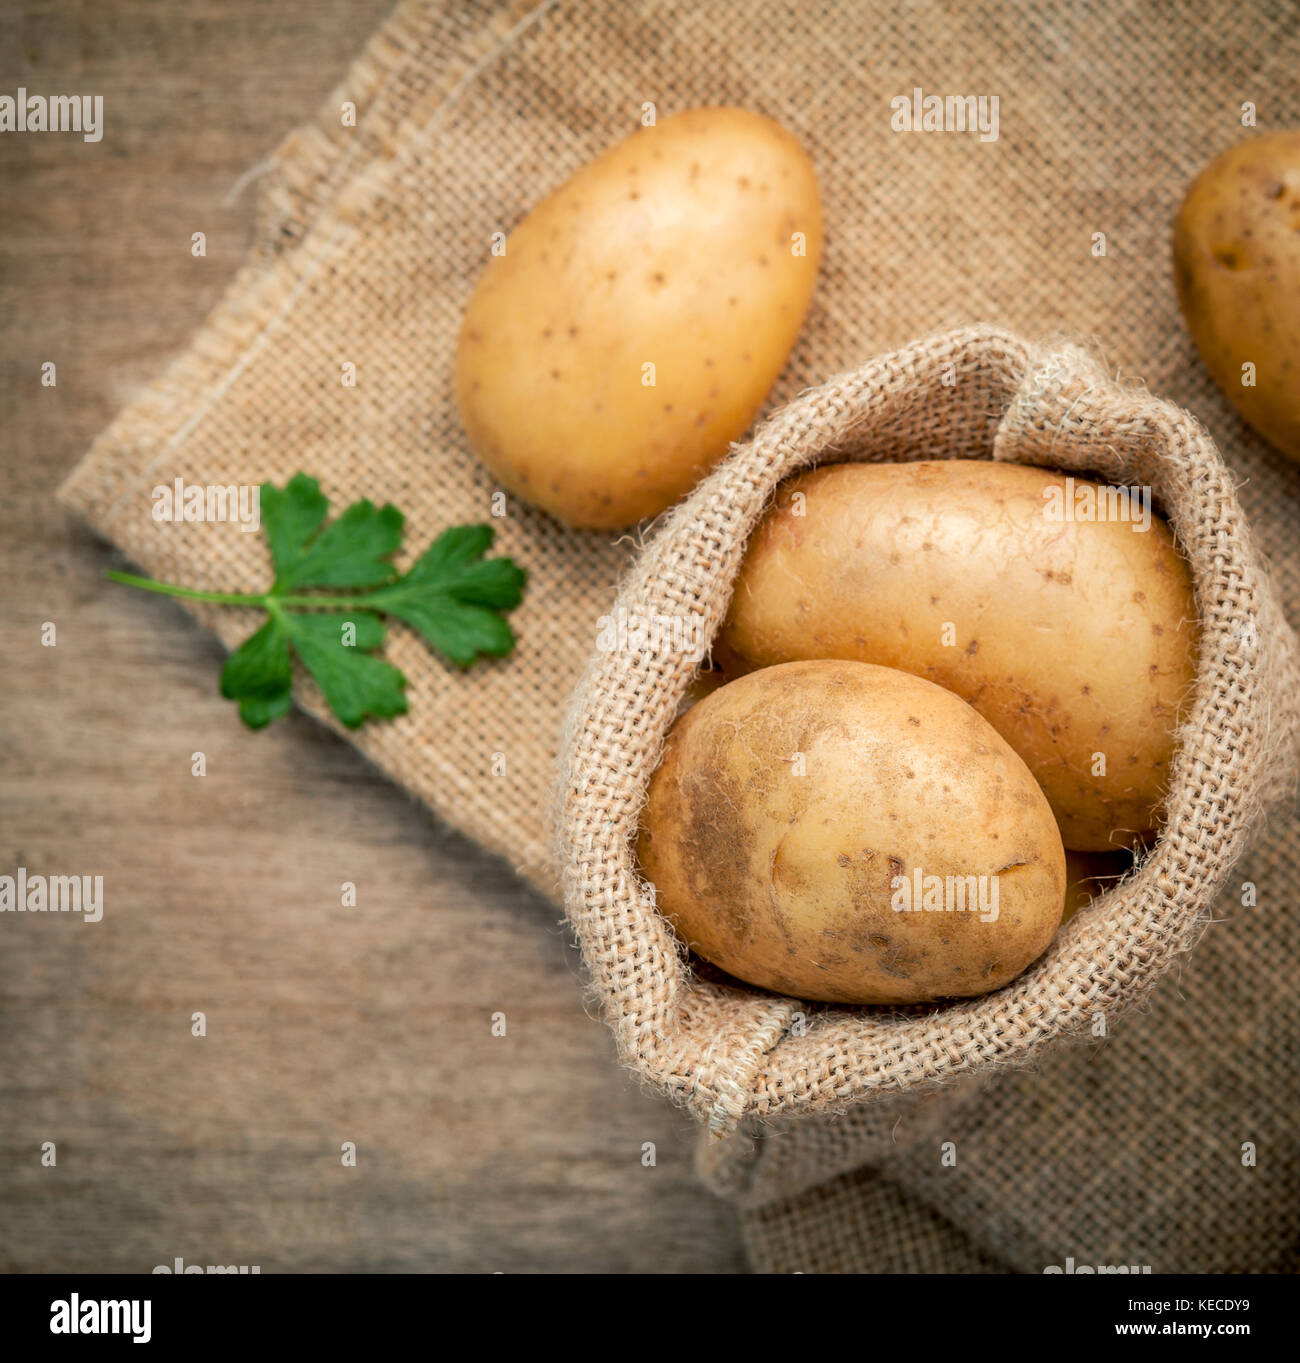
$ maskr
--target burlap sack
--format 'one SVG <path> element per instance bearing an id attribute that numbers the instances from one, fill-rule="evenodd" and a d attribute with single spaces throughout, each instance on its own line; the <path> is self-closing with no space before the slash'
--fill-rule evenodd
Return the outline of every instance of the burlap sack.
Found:
<path id="1" fill-rule="evenodd" d="M 675 509 L 622 584 L 613 617 L 635 622 L 673 621 L 677 628 L 646 631 L 640 646 L 597 651 L 575 700 L 565 758 L 565 799 L 560 838 L 568 911 L 624 1059 L 722 1132 L 751 1116 L 839 1109 L 872 1094 L 905 1090 L 986 1066 L 1026 1060 L 1042 1044 L 1133 1004 L 1198 936 L 1255 820 L 1295 783 L 1300 655 L 1255 551 L 1226 469 L 1206 432 L 1187 414 L 1137 389 L 1122 389 L 1076 347 L 1033 347 L 994 329 L 973 328 L 931 337 L 815 389 L 782 410 Z M 1106 483 L 1148 487 L 1178 536 L 1191 568 L 1202 630 L 1197 680 L 1171 769 L 1165 827 L 1135 872 L 1063 927 L 1044 956 L 1012 984 L 988 996 L 920 1012 L 823 1007 L 731 987 L 694 975 L 635 864 L 636 829 L 648 782 L 698 664 L 677 638 L 712 638 L 725 615 L 748 536 L 782 478 L 821 462 L 919 458 L 985 458 L 1051 465 Z"/>
<path id="2" fill-rule="evenodd" d="M 251 587 L 266 580 L 259 538 L 212 526 L 158 527 L 150 518 L 149 488 L 172 478 L 229 483 L 315 472 L 336 502 L 363 493 L 400 502 L 413 548 L 449 521 L 486 518 L 494 485 L 463 447 L 448 375 L 459 315 L 496 230 L 508 229 L 541 195 L 634 125 L 646 99 L 666 113 L 695 104 L 735 103 L 766 112 L 795 131 L 814 157 L 823 192 L 828 244 L 814 307 L 771 405 L 917 337 L 982 318 L 1033 337 L 1059 329 L 1101 340 L 1108 361 L 1204 417 L 1242 482 L 1239 493 L 1295 612 L 1300 611 L 1300 471 L 1252 437 L 1215 392 L 1182 327 L 1168 274 L 1167 231 L 1182 188 L 1215 152 L 1242 136 L 1240 103 L 1257 102 L 1262 128 L 1300 121 L 1300 50 L 1291 5 L 1204 0 L 1143 10 L 1112 0 L 1061 6 L 826 0 L 807 3 L 462 4 L 402 3 L 313 122 L 288 138 L 259 180 L 258 237 L 249 263 L 187 353 L 102 435 L 64 489 L 64 499 L 149 572 L 202 586 Z M 1294 903 L 1300 892 L 1296 823 L 1270 830 L 1240 868 L 1262 886 L 1255 910 L 1226 894 L 1211 937 L 1103 1047 L 1043 1047 L 1037 1071 L 919 1093 L 898 1117 L 883 1097 L 832 1121 L 809 1116 L 707 1145 L 711 1185 L 739 1200 L 749 1252 L 759 1268 L 1032 1268 L 1075 1247 L 1099 1255 L 1136 1223 L 1161 1269 L 1275 1265 L 1300 1234 L 1300 1175 L 1293 1136 L 1300 1089 L 1300 1011 L 1294 986 Z M 587 662 L 631 545 L 573 533 L 512 504 L 499 543 L 532 571 L 515 657 L 461 677 L 396 630 L 389 651 L 411 680 L 412 714 L 349 736 L 389 774 L 552 896 L 559 893 L 546 807 L 564 708 Z M 1001 140 L 893 134 L 887 100 L 920 84 L 928 91 L 1001 95 Z M 961 1137 L 962 1159 L 938 1184 L 923 1131 Z M 1274 1156 L 1245 1179 L 1233 1148 L 1253 1134 Z M 229 613 L 198 611 L 231 643 L 247 629 Z M 358 388 L 339 385 L 341 362 L 357 363 Z M 298 699 L 319 716 L 320 698 L 304 683 Z M 341 121 L 342 102 L 356 103 L 357 126 Z M 1089 248 L 1099 230 L 1109 246 L 1100 260 Z"/>

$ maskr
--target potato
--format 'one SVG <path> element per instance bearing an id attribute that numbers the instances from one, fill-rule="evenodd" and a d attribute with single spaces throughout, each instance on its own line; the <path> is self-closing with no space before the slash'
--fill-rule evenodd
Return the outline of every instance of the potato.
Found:
<path id="1" fill-rule="evenodd" d="M 1300 459 L 1300 219 L 1300 130 L 1255 136 L 1222 153 L 1192 184 L 1177 215 L 1174 231 L 1175 272 L 1180 303 L 1194 342 L 1209 372 L 1244 419 L 1267 440 L 1290 457 Z"/>
<path id="2" fill-rule="evenodd" d="M 1040 469 L 980 460 L 824 467 L 787 482 L 751 538 L 716 652 L 728 674 L 801 658 L 847 658 L 890 666 L 928 678 L 968 700 L 1026 761 L 1055 810 L 1066 846 L 1096 850 L 1130 845 L 1158 820 L 1181 702 L 1193 680 L 1197 627 L 1189 574 L 1166 525 L 1149 508 L 1146 532 L 1134 521 L 1053 518 L 1049 488 L 1078 513 L 1097 486 Z"/>
<path id="3" fill-rule="evenodd" d="M 1064 853 L 1050 807 L 1022 761 L 974 710 L 943 688 L 901 672 L 856 662 L 814 661 L 772 667 L 729 683 L 694 706 L 670 731 L 664 757 L 650 784 L 639 840 L 640 865 L 656 889 L 656 903 L 691 949 L 748 984 L 807 999 L 866 1004 L 903 1004 L 982 994 L 1013 980 L 1047 947 L 1060 920 L 1065 883 Z"/>
<path id="4" fill-rule="evenodd" d="M 638 131 L 581 170 L 530 213 L 487 266 L 466 309 L 455 362 L 455 388 L 461 416 L 473 450 L 507 489 L 572 526 L 609 529 L 655 515 L 685 494 L 748 427 L 786 360 L 808 307 L 821 255 L 822 223 L 814 169 L 795 138 L 767 118 L 738 108 L 690 110 Z"/>

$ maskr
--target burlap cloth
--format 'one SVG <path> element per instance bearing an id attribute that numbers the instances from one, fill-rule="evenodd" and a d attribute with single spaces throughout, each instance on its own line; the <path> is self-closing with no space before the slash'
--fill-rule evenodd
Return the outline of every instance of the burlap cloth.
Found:
<path id="1" fill-rule="evenodd" d="M 337 503 L 364 494 L 402 506 L 413 546 L 449 522 L 487 519 L 494 483 L 467 453 L 451 401 L 450 366 L 460 313 L 495 231 L 508 229 L 543 192 L 632 126 L 647 99 L 667 111 L 730 102 L 769 112 L 798 135 L 817 163 L 827 218 L 827 256 L 810 319 L 771 403 L 933 330 L 983 320 L 1035 338 L 1059 331 L 1094 341 L 1110 366 L 1199 415 L 1242 482 L 1238 492 L 1291 619 L 1300 615 L 1300 471 L 1252 437 L 1213 390 L 1181 324 L 1169 276 L 1168 233 L 1182 188 L 1212 155 L 1242 135 L 1240 103 L 1253 100 L 1263 128 L 1300 122 L 1300 39 L 1292 6 L 1186 5 L 955 6 L 811 3 L 492 7 L 402 6 L 312 125 L 288 138 L 263 189 L 255 252 L 189 352 L 101 436 L 62 495 L 149 572 L 202 587 L 251 588 L 265 579 L 263 546 L 228 526 L 165 526 L 152 521 L 150 489 L 171 479 L 224 484 L 314 472 Z M 703 1146 L 705 1178 L 738 1203 L 753 1264 L 768 1270 L 1039 1269 L 1050 1263 L 1150 1263 L 1156 1271 L 1294 1267 L 1300 1231 L 1300 1045 L 1293 916 L 1300 880 L 1294 815 L 1276 818 L 1236 868 L 1207 938 L 1105 1042 L 1039 1050 L 1035 1067 L 855 1107 L 844 1117 L 770 1126 Z M 535 886 L 559 896 L 547 817 L 561 718 L 635 541 L 574 534 L 513 503 L 498 542 L 532 572 L 514 658 L 458 676 L 397 630 L 388 653 L 411 680 L 411 715 L 352 737 L 365 753 L 446 819 L 511 861 Z M 919 86 L 932 93 L 999 95 L 1000 138 L 891 132 L 888 99 Z M 248 629 L 235 612 L 200 612 L 229 644 Z M 1242 881 L 1257 885 L 1257 904 L 1242 908 Z M 356 128 L 340 121 L 343 100 L 358 107 Z M 299 699 L 319 715 L 320 698 L 305 684 Z M 339 381 L 344 363 L 356 364 L 356 387 Z"/>

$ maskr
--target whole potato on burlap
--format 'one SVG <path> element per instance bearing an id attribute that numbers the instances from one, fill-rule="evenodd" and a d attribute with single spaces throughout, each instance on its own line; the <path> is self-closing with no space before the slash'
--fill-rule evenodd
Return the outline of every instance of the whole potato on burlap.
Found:
<path id="1" fill-rule="evenodd" d="M 816 661 L 772 667 L 727 684 L 700 701 L 675 724 L 648 792 L 638 847 L 642 870 L 656 889 L 656 904 L 691 948 L 742 981 L 799 998 L 865 1004 L 902 1004 L 982 994 L 1013 980 L 1047 947 L 1060 921 L 1066 880 L 1064 852 L 1052 812 L 1024 763 L 969 705 L 932 683 L 894 670 L 856 662 Z"/>
<path id="2" fill-rule="evenodd" d="M 729 675 L 800 658 L 847 658 L 894 667 L 928 678 L 968 700 L 1025 760 L 1053 806 L 1067 847 L 1098 850 L 1133 845 L 1159 818 L 1181 705 L 1194 679 L 1198 621 L 1189 573 L 1166 524 L 1146 505 L 1145 511 L 1097 485 L 1039 468 L 987 461 L 924 461 L 892 465 L 844 464 L 824 467 L 788 480 L 750 539 L 715 653 Z M 1077 520 L 1087 504 L 1105 508 L 1105 520 Z"/>
<path id="3" fill-rule="evenodd" d="M 814 169 L 794 136 L 763 116 L 739 108 L 690 110 L 638 131 L 578 172 L 530 213 L 489 262 L 468 304 L 455 358 L 455 391 L 462 420 L 474 451 L 508 490 L 575 527 L 616 528 L 659 513 L 689 490 L 751 423 L 794 345 L 813 291 L 821 253 L 822 221 Z"/>
<path id="4" fill-rule="evenodd" d="M 1193 182 L 1175 221 L 1173 248 L 1178 297 L 1190 331 L 1207 369 L 1243 418 L 1270 443 L 1293 458 L 1300 459 L 1300 130 L 1255 136 L 1226 150 Z"/>

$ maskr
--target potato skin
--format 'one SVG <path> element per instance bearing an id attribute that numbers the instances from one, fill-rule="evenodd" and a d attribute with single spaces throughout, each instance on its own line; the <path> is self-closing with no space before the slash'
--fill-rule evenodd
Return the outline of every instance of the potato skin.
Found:
<path id="1" fill-rule="evenodd" d="M 936 682 L 970 702 L 1024 759 L 1054 807 L 1067 847 L 1100 851 L 1133 844 L 1158 820 L 1180 703 L 1194 679 L 1196 616 L 1189 574 L 1167 527 L 1155 515 L 1145 533 L 1121 522 L 1057 522 L 1045 516 L 1044 488 L 1065 485 L 1064 475 L 1043 469 L 984 461 L 926 461 L 896 465 L 844 464 L 820 468 L 785 483 L 749 543 L 715 653 L 728 675 L 799 658 L 850 658 L 898 668 Z M 1092 775 L 1097 752 L 1106 755 L 1105 775 Z"/>
<path id="2" fill-rule="evenodd" d="M 988 993 L 1016 977 L 1047 947 L 1060 920 L 1066 880 L 1064 853 L 1050 807 L 1021 760 L 969 706 L 940 687 L 894 670 L 855 662 L 815 661 L 771 667 L 727 684 L 693 707 L 674 727 L 649 789 L 639 841 L 641 868 L 655 887 L 657 906 L 696 952 L 748 984 L 810 1000 L 868 1004 L 905 1004 Z M 893 877 L 911 878 L 918 868 L 926 876 L 997 876 L 997 917 L 987 922 L 971 911 L 895 911 Z"/>
<path id="3" fill-rule="evenodd" d="M 687 111 L 637 131 L 584 168 L 532 210 L 485 269 L 466 310 L 456 356 L 454 389 L 471 447 L 507 489 L 574 527 L 614 529 L 658 513 L 685 494 L 750 425 L 794 344 L 813 292 L 822 246 L 821 212 L 813 166 L 795 138 L 774 122 L 747 110 L 720 108 Z M 793 254 L 793 234 L 804 234 L 807 254 Z M 653 387 L 645 383 L 647 363 L 655 366 Z"/>
<path id="4" fill-rule="evenodd" d="M 1188 326 L 1206 368 L 1244 419 L 1267 440 L 1293 459 L 1300 459 L 1300 269 L 1300 130 L 1254 136 L 1226 150 L 1195 179 L 1179 210 L 1174 226 L 1173 248 L 1178 296 Z M 1243 386 L 1243 364 L 1255 365 L 1255 387 Z"/>

